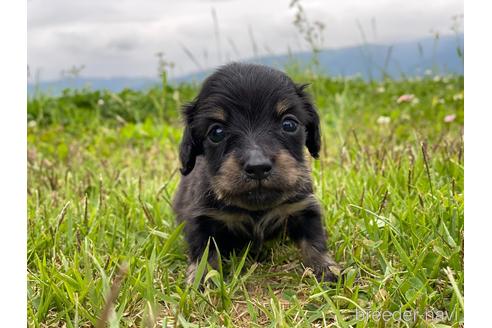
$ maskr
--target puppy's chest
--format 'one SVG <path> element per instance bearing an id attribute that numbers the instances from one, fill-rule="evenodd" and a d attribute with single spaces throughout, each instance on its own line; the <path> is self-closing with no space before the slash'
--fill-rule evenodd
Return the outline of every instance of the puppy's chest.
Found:
<path id="1" fill-rule="evenodd" d="M 262 241 L 272 236 L 277 234 L 283 227 L 284 229 L 286 224 L 289 216 L 287 213 L 280 213 L 277 211 L 266 212 L 252 213 L 243 219 L 238 221 L 238 226 L 233 225 L 228 228 L 236 230 L 239 228 L 240 232 L 247 234 L 250 238 L 256 241 Z"/>
<path id="2" fill-rule="evenodd" d="M 307 197 L 306 199 L 293 203 L 283 204 L 273 209 L 266 211 L 250 212 L 240 211 L 215 210 L 208 214 L 213 219 L 220 222 L 229 230 L 234 234 L 246 237 L 251 240 L 261 242 L 277 235 L 284 230 L 289 218 L 298 214 L 313 204 L 313 197 Z"/>

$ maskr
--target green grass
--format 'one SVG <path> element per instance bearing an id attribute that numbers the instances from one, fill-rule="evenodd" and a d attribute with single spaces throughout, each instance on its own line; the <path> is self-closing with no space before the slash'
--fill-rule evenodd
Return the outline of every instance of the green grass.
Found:
<path id="1" fill-rule="evenodd" d="M 179 179 L 177 149 L 182 131 L 178 113 L 180 105 L 195 95 L 198 86 L 163 87 L 144 92 L 127 90 L 117 94 L 107 92 L 69 91 L 57 99 L 39 95 L 28 101 L 28 319 L 32 327 L 86 327 L 96 325 L 111 289 L 115 292 L 115 306 L 110 312 L 110 327 L 223 326 L 261 327 L 266 326 L 293 327 L 329 326 L 345 327 L 386 326 L 382 320 L 361 320 L 361 311 L 418 311 L 417 322 L 389 322 L 390 326 L 461 326 L 463 322 L 463 209 L 463 77 L 448 77 L 366 83 L 361 80 L 335 79 L 296 73 L 295 80 L 309 83 L 322 119 L 323 145 L 321 159 L 312 162 L 316 193 L 324 208 L 324 223 L 329 236 L 329 249 L 345 269 L 346 280 L 335 285 L 322 285 L 302 266 L 297 249 L 287 242 L 275 242 L 267 260 L 257 263 L 242 254 L 224 261 L 219 271 L 208 271 L 205 289 L 198 291 L 185 285 L 186 247 L 170 207 L 172 196 Z M 436 322 L 425 317 L 426 311 L 446 311 L 448 317 Z M 414 94 L 418 100 L 398 104 L 396 99 L 403 94 Z M 456 114 L 454 122 L 444 123 L 445 115 Z M 118 290 L 114 280 L 122 280 Z M 128 266 L 118 274 L 121 264 Z"/>

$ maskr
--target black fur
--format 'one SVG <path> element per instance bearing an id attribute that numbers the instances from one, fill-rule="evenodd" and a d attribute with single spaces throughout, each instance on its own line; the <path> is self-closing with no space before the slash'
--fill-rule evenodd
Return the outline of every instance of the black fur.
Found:
<path id="1" fill-rule="evenodd" d="M 199 94 L 194 101 L 183 108 L 185 128 L 180 148 L 181 171 L 183 175 L 173 205 L 179 223 L 186 220 L 185 233 L 191 265 L 190 276 L 194 275 L 192 266 L 199 260 L 210 237 L 214 238 L 222 255 L 251 243 L 253 252 L 258 252 L 265 241 L 276 237 L 283 231 L 287 231 L 288 237 L 299 245 L 305 264 L 313 268 L 316 274 L 326 280 L 337 279 L 331 270 L 337 265 L 326 254 L 326 236 L 322 226 L 320 206 L 314 197 L 308 162 L 304 155 L 304 146 L 317 159 L 321 144 L 318 115 L 310 97 L 305 91 L 306 85 L 297 85 L 284 73 L 264 66 L 233 63 L 220 68 L 205 81 Z M 266 178 L 253 179 L 244 172 L 246 163 L 259 154 L 272 165 Z M 209 131 L 218 124 L 226 134 L 222 141 L 214 142 Z M 299 123 L 294 133 L 283 128 L 284 120 L 290 120 Z M 216 255 L 213 246 L 209 251 L 209 262 L 215 266 Z"/>

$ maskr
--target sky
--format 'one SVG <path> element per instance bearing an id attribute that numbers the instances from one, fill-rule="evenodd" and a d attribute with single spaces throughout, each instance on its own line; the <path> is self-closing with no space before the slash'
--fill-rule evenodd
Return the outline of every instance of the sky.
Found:
<path id="1" fill-rule="evenodd" d="M 175 77 L 221 64 L 233 60 L 247 59 L 256 55 L 283 54 L 290 50 L 294 52 L 308 50 L 309 46 L 293 24 L 296 9 L 288 6 L 292 0 L 139 0 L 28 0 L 28 31 L 27 42 L 30 79 L 49 80 L 58 79 L 72 67 L 83 67 L 80 76 L 103 78 L 116 77 L 158 77 L 158 53 L 162 51 L 164 60 L 175 64 L 170 75 Z M 364 38 L 371 43 L 388 44 L 431 36 L 437 32 L 443 35 L 452 33 L 453 16 L 463 14 L 463 0 L 300 0 L 309 21 L 324 23 L 323 48 L 337 48 L 361 44 Z"/>

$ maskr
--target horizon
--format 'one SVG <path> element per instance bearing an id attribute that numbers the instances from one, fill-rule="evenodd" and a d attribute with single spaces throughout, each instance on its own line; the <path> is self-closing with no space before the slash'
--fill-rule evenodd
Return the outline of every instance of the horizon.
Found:
<path id="1" fill-rule="evenodd" d="M 123 80 L 141 80 L 158 82 L 160 78 L 156 69 L 153 75 L 138 75 L 126 76 L 122 75 L 104 76 L 94 76 L 86 75 L 83 70 L 78 75 L 72 75 L 68 74 L 51 79 L 40 79 L 37 81 L 32 81 L 28 78 L 28 85 L 33 86 L 36 82 L 41 83 L 54 83 L 63 81 L 78 80 L 96 80 L 100 81 Z M 427 37 L 408 40 L 397 43 L 371 43 L 341 47 L 331 48 L 333 47 L 327 47 L 320 49 L 320 54 L 325 52 L 349 50 L 367 46 L 382 47 L 390 47 L 395 45 L 399 46 L 407 44 L 417 44 L 423 41 L 428 41 L 435 38 L 431 36 L 427 36 Z M 278 58 L 291 55 L 294 61 L 299 59 L 298 55 L 313 55 L 313 52 L 309 50 L 303 50 L 305 51 L 294 52 L 290 54 L 286 52 L 277 54 L 268 54 L 257 57 L 251 57 L 235 60 L 234 61 L 241 62 L 251 62 L 260 61 L 266 58 Z M 223 63 L 222 63 L 209 67 L 205 67 L 201 70 L 193 70 L 185 74 L 171 77 L 169 82 L 186 80 L 187 78 L 202 74 L 233 61 Z M 438 46 L 441 39 L 456 38 L 464 39 L 464 33 L 462 32 L 455 34 L 439 35 Z"/>

